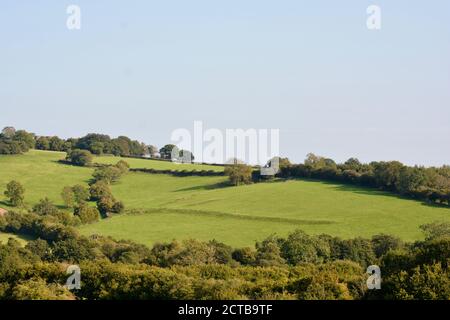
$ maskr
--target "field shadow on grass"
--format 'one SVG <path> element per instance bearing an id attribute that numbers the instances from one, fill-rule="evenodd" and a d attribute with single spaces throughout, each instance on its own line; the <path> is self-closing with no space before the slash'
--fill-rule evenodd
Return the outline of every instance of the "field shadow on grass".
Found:
<path id="1" fill-rule="evenodd" d="M 185 188 L 175 190 L 175 192 L 191 191 L 202 190 L 224 189 L 223 188 L 237 187 L 233 185 L 228 181 L 222 181 L 224 182 L 220 182 L 208 185 L 203 185 Z M 264 183 L 283 183 L 289 181 L 285 179 L 272 179 L 274 180 L 269 180 L 262 182 L 253 183 L 253 184 Z"/>
<path id="2" fill-rule="evenodd" d="M 53 160 L 49 161 L 60 165 L 73 167 L 78 168 L 89 168 L 93 169 L 108 166 L 108 165 L 96 163 L 92 163 L 92 164 L 86 166 L 82 166 L 73 164 L 69 161 L 61 159 L 59 160 Z"/>
<path id="3" fill-rule="evenodd" d="M 357 194 L 373 196 L 376 195 L 389 197 L 404 200 L 419 202 L 424 206 L 438 208 L 449 208 L 447 205 L 443 204 L 430 202 L 405 196 L 387 191 L 382 190 L 374 188 L 373 189 L 361 186 L 350 185 L 344 184 L 340 184 L 336 182 L 325 181 L 315 180 L 302 180 L 308 182 L 318 182 L 325 185 L 330 185 L 336 190 L 340 191 L 351 192 Z"/>
<path id="4" fill-rule="evenodd" d="M 201 190 L 207 190 L 220 189 L 225 188 L 233 186 L 228 183 L 230 182 L 218 182 L 220 183 L 216 183 L 207 185 L 202 185 L 184 188 L 175 190 L 174 192 L 194 191 Z"/>
<path id="5" fill-rule="evenodd" d="M 177 214 L 198 216 L 209 217 L 216 217 L 232 219 L 266 222 L 277 223 L 284 223 L 294 225 L 323 225 L 336 224 L 336 221 L 326 220 L 303 219 L 287 218 L 277 217 L 257 216 L 253 216 L 234 213 L 230 213 L 215 211 L 209 211 L 190 209 L 184 209 L 166 208 L 160 207 L 162 208 L 146 209 L 136 209 L 127 211 L 127 214 L 143 214 L 162 213 Z"/>

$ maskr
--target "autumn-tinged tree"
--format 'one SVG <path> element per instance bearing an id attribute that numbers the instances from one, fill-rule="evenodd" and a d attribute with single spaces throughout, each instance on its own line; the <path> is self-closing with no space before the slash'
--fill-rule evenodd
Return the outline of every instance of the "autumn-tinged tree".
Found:
<path id="1" fill-rule="evenodd" d="M 99 200 L 103 197 L 110 197 L 111 195 L 111 190 L 109 186 L 109 184 L 104 181 L 101 180 L 96 182 L 90 186 L 90 199 L 93 201 L 97 201 Z"/>
<path id="2" fill-rule="evenodd" d="M 97 208 L 93 207 L 90 206 L 86 204 L 83 204 L 76 208 L 75 207 L 74 215 L 79 217 L 82 223 L 86 224 L 87 223 L 91 223 L 99 220 L 100 216 L 100 214 Z"/>
<path id="3" fill-rule="evenodd" d="M 80 205 L 86 202 L 90 197 L 90 193 L 88 188 L 83 186 L 84 185 L 76 185 L 72 187 L 72 190 L 74 194 L 74 199 L 76 204 Z"/>
<path id="4" fill-rule="evenodd" d="M 227 176 L 228 176 L 231 183 L 236 186 L 244 184 L 250 184 L 252 181 L 252 174 L 253 170 L 252 167 L 244 164 L 241 164 L 237 163 L 239 164 L 227 165 L 224 171 Z"/>
<path id="5" fill-rule="evenodd" d="M 120 170 L 121 174 L 124 174 L 128 172 L 130 168 L 130 166 L 126 161 L 122 160 L 121 160 L 114 166 L 116 167 Z"/>
<path id="6" fill-rule="evenodd" d="M 85 187 L 82 185 L 76 185 L 74 186 L 68 186 L 64 187 L 62 191 L 61 196 L 66 206 L 70 208 L 72 207 L 79 206 L 83 204 L 88 200 L 91 198 L 89 189 Z"/>

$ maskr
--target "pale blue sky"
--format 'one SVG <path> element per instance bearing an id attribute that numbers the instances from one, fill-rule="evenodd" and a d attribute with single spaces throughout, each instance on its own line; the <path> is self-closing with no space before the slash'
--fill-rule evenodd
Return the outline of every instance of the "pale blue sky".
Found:
<path id="1" fill-rule="evenodd" d="M 90 132 L 124 135 L 160 146 L 169 141 L 172 130 L 179 128 L 192 128 L 194 120 L 202 120 L 207 128 L 280 128 L 281 154 L 300 162 L 309 151 L 342 161 L 354 155 L 363 161 L 396 159 L 409 164 L 437 165 L 450 164 L 450 4 L 449 0 L 415 1 L 398 0 L 380 1 L 220 0 L 118 1 L 105 0 L 65 1 L 2 0 L 0 6 L 0 127 L 10 125 L 44 135 L 80 136 Z M 366 7 L 373 3 L 382 8 L 382 30 L 369 32 L 366 27 Z M 66 6 L 78 4 L 82 11 L 82 30 L 69 32 L 66 27 Z"/>

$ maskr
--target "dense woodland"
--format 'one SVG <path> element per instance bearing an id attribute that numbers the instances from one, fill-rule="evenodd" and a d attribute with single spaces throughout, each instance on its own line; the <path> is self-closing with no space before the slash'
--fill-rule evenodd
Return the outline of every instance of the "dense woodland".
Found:
<path id="1" fill-rule="evenodd" d="M 19 154 L 27 151 L 33 147 L 39 150 L 60 151 L 65 152 L 76 149 L 87 150 L 96 155 L 107 154 L 112 154 L 118 156 L 142 156 L 151 152 L 155 153 L 155 147 L 149 146 L 124 136 L 122 136 L 112 139 L 107 135 L 99 134 L 89 134 L 81 138 L 70 138 L 65 140 L 55 136 L 48 137 L 44 136 L 37 136 L 31 133 L 21 130 L 16 131 L 13 127 L 5 127 L 0 135 L 0 154 Z"/>
<path id="2" fill-rule="evenodd" d="M 381 234 L 368 238 L 343 239 L 327 235 L 310 235 L 298 230 L 285 237 L 271 236 L 251 247 L 235 248 L 216 241 L 203 242 L 196 240 L 174 241 L 170 243 L 158 243 L 151 247 L 127 241 L 119 241 L 103 236 L 82 237 L 75 228 L 79 224 L 91 223 L 124 210 L 124 204 L 113 196 L 110 186 L 130 170 L 128 164 L 123 160 L 114 165 L 96 165 L 89 186 L 67 186 L 61 192 L 67 211 L 57 207 L 44 198 L 29 211 L 20 210 L 24 191 L 19 181 L 10 181 L 5 192 L 11 205 L 19 208 L 0 216 L 0 231 L 30 237 L 24 248 L 14 238 L 0 246 L 0 299 L 450 299 L 450 223 L 437 223 L 421 226 L 426 240 L 413 243 L 406 243 L 394 236 Z M 353 158 L 342 164 L 337 164 L 332 160 L 310 154 L 303 164 L 292 164 L 286 159 L 281 159 L 278 179 L 311 178 L 378 188 L 442 205 L 449 205 L 450 185 L 450 167 L 433 168 L 409 167 L 395 161 L 364 164 Z M 123 156 L 148 154 L 150 147 L 124 137 L 112 139 L 105 135 L 90 134 L 82 138 L 63 140 L 56 137 L 37 137 L 22 130 L 6 127 L 0 136 L 0 154 L 19 154 L 34 148 L 67 152 L 66 162 L 73 165 L 92 165 L 92 154 L 110 153 Z M 268 178 L 255 175 L 253 168 L 240 163 L 226 167 L 225 171 L 234 185 L 263 181 Z M 70 292 L 64 285 L 67 278 L 66 269 L 71 263 L 81 266 L 82 288 Z M 382 273 L 382 290 L 368 290 L 366 284 L 366 267 L 373 264 L 380 265 Z M 161 157 L 170 157 L 174 145 L 167 145 L 160 150 Z"/>

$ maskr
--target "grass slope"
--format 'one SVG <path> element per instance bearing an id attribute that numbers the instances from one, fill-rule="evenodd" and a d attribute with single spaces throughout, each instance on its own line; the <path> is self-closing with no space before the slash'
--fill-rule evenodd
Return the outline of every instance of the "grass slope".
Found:
<path id="1" fill-rule="evenodd" d="M 12 238 L 16 240 L 20 243 L 21 246 L 25 246 L 27 243 L 27 241 L 31 239 L 30 237 L 19 235 L 12 234 L 8 233 L 4 233 L 0 232 L 0 244 L 5 244 L 8 242 L 9 238 Z"/>
<path id="2" fill-rule="evenodd" d="M 66 155 L 64 152 L 53 152 L 32 150 L 25 154 L 9 156 L 0 155 L 0 207 L 9 208 L 3 193 L 8 182 L 14 179 L 22 183 L 25 188 L 25 196 L 26 204 L 29 208 L 43 198 L 47 197 L 61 207 L 63 203 L 60 195 L 63 187 L 76 184 L 87 184 L 92 175 L 93 169 L 60 164 L 58 160 L 64 159 Z M 128 162 L 132 168 L 152 168 L 156 169 L 189 170 L 193 170 L 192 167 L 198 170 L 214 170 L 218 171 L 223 170 L 223 167 L 217 166 L 196 165 L 190 164 L 177 164 L 170 162 L 113 157 L 114 156 L 104 156 L 100 157 L 96 157 L 94 161 L 98 163 L 109 164 L 114 164 L 122 159 Z"/>
<path id="3" fill-rule="evenodd" d="M 57 160 L 64 159 L 66 154 L 61 152 L 49 152 L 32 150 L 24 155 L 15 155 L 9 156 L 0 155 L 0 207 L 8 208 L 3 192 L 6 188 L 6 184 L 12 180 L 16 180 L 23 184 L 25 189 L 25 205 L 29 207 L 35 204 L 42 198 L 47 197 L 56 204 L 62 206 L 63 202 L 60 195 L 63 187 L 80 183 L 86 185 L 92 174 L 93 170 L 89 168 L 78 167 L 59 164 Z"/>
<path id="4" fill-rule="evenodd" d="M 112 187 L 114 195 L 125 203 L 127 209 L 138 213 L 117 216 L 94 224 L 81 227 L 81 232 L 85 234 L 97 233 L 136 241 L 147 244 L 175 239 L 196 238 L 203 240 L 216 239 L 234 246 L 253 245 L 255 240 L 260 240 L 273 233 L 283 235 L 297 228 L 313 233 L 325 233 L 342 237 L 369 236 L 379 233 L 394 234 L 406 240 L 416 240 L 422 237 L 419 225 L 439 220 L 450 221 L 450 209 L 427 205 L 418 201 L 409 200 L 374 190 L 315 181 L 296 180 L 257 184 L 238 187 L 224 187 L 225 177 L 176 177 L 168 175 L 137 173 L 129 173 Z M 46 195 L 57 204 L 63 205 L 59 195 L 64 186 L 87 182 L 93 169 L 74 167 L 60 164 L 56 161 L 64 157 L 63 153 L 33 151 L 23 156 L 0 156 L 0 191 L 13 178 L 25 184 L 27 204 L 31 206 Z M 149 160 L 125 159 L 134 167 L 167 165 L 177 167 L 181 165 Z M 115 163 L 120 159 L 113 157 L 97 157 L 96 162 Z M 0 194 L 0 206 L 6 207 L 5 202 Z"/>

